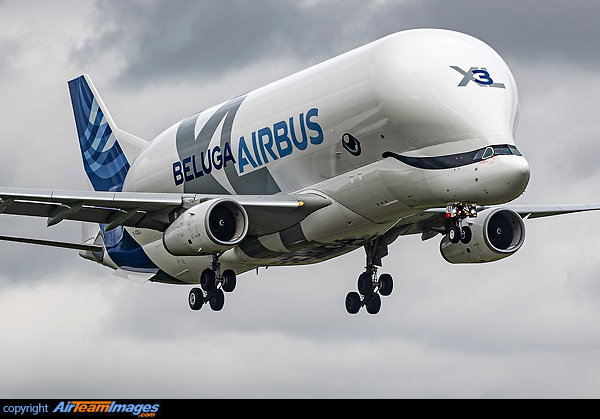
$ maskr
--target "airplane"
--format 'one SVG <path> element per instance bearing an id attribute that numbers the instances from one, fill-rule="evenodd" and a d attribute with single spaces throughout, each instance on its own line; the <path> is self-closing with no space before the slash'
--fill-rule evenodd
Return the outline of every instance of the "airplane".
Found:
<path id="1" fill-rule="evenodd" d="M 395 33 L 181 120 L 148 142 L 118 128 L 88 75 L 83 75 L 68 82 L 82 157 L 91 191 L 73 191 L 0 188 L 0 214 L 46 217 L 48 227 L 69 219 L 82 222 L 83 242 L 73 243 L 0 235 L 1 240 L 78 249 L 80 256 L 114 269 L 116 275 L 134 280 L 193 286 L 188 295 L 189 308 L 199 311 L 206 303 L 214 312 L 223 309 L 226 293 L 234 292 L 239 274 L 262 267 L 315 264 L 363 247 L 366 255 L 365 271 L 358 276 L 357 291 L 348 292 L 344 302 L 348 313 L 357 314 L 363 306 L 370 315 L 380 312 L 382 296 L 389 296 L 394 288 L 391 274 L 377 274 L 390 244 L 400 236 L 418 234 L 426 241 L 441 234 L 440 254 L 452 264 L 493 262 L 515 254 L 525 242 L 525 219 L 600 209 L 600 204 L 550 205 L 506 205 L 524 193 L 530 177 L 529 164 L 514 143 L 520 111 L 517 84 L 507 64 L 489 45 L 468 35 L 441 29 L 416 29 Z"/>

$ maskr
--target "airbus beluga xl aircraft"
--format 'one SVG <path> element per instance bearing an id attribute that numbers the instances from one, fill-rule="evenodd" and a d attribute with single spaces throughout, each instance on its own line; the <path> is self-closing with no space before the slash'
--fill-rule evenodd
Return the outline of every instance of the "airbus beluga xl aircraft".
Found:
<path id="1" fill-rule="evenodd" d="M 523 219 L 600 209 L 600 204 L 561 206 L 499 206 L 520 196 L 529 182 L 529 165 L 514 143 L 519 111 L 517 85 L 507 65 L 491 47 L 468 35 L 444 30 L 422 29 L 393 34 L 177 122 L 149 143 L 118 128 L 87 74 L 68 82 L 85 171 L 93 190 L 88 192 L 0 188 L 0 213 L 47 217 L 49 227 L 66 219 L 83 221 L 83 244 L 10 237 L 1 239 L 79 249 L 83 257 L 115 269 L 116 273 L 130 278 L 176 284 L 200 284 L 189 292 L 189 306 L 197 311 L 207 302 L 214 311 L 223 309 L 225 292 L 233 292 L 238 274 L 260 267 L 312 264 L 330 259 L 361 247 L 366 250 L 366 268 L 358 277 L 358 292 L 349 292 L 345 301 L 347 311 L 355 315 L 364 305 L 369 314 L 379 313 L 382 296 L 390 295 L 394 286 L 390 274 L 376 274 L 391 243 L 400 236 L 420 233 L 424 241 L 441 233 L 440 254 L 450 263 L 485 263 L 511 256 L 522 247 L 526 233 Z"/>

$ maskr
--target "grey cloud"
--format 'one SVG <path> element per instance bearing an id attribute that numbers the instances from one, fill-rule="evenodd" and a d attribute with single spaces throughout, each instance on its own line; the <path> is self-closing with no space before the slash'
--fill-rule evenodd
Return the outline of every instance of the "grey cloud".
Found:
<path id="1" fill-rule="evenodd" d="M 90 266 L 79 256 L 77 251 L 8 242 L 0 240 L 0 285 L 7 286 L 9 282 L 18 283 L 26 282 L 30 284 L 41 282 L 45 276 L 52 272 L 59 272 L 67 270 L 75 266 Z M 0 219 L 0 235 L 37 238 L 62 241 L 77 242 L 81 240 L 81 227 L 76 223 L 67 221 L 53 228 L 46 228 L 46 219 L 3 215 Z"/>
<path id="2" fill-rule="evenodd" d="M 535 238 L 523 257 L 483 267 L 455 267 L 438 259 L 436 243 L 419 244 L 419 238 L 408 238 L 392 246 L 393 254 L 402 255 L 403 262 L 385 259 L 386 268 L 398 273 L 397 291 L 386 300 L 379 316 L 348 316 L 343 310 L 343 292 L 354 286 L 354 267 L 332 262 L 308 267 L 268 270 L 256 278 L 251 272 L 240 277 L 240 289 L 229 295 L 224 312 L 191 312 L 186 305 L 187 288 L 152 284 L 140 285 L 107 277 L 99 271 L 84 279 L 75 269 L 63 279 L 51 276 L 39 287 L 6 287 L 0 299 L 0 317 L 18 316 L 19 329 L 8 321 L 0 322 L 7 357 L 0 360 L 5 379 L 0 386 L 1 393 L 14 397 L 82 397 L 97 394 L 113 397 L 543 397 L 590 397 L 597 389 L 598 312 L 596 299 L 580 299 L 564 290 L 555 274 L 558 264 L 549 262 L 533 277 L 536 268 L 527 263 L 533 249 L 545 240 Z M 341 260 L 349 265 L 360 265 L 361 253 Z M 38 381 L 26 379 L 36 370 Z M 577 249 L 572 249 L 566 256 L 573 256 Z"/>
<path id="3" fill-rule="evenodd" d="M 297 2 L 268 0 L 248 2 L 243 0 L 229 1 L 186 1 L 174 2 L 163 0 L 150 3 L 135 3 L 112 0 L 98 0 L 96 17 L 98 33 L 73 55 L 82 62 L 96 60 L 104 54 L 116 50 L 124 61 L 119 80 L 124 84 L 140 84 L 149 80 L 177 80 L 183 77 L 214 79 L 257 63 L 293 59 L 306 66 L 397 30 L 396 20 L 390 20 L 385 15 L 396 7 L 394 2 L 383 3 L 380 8 L 359 0 L 347 1 Z"/>
<path id="4" fill-rule="evenodd" d="M 442 0 L 423 2 L 423 18 L 416 17 L 415 22 L 467 32 L 489 43 L 503 55 L 507 53 L 525 59 L 559 59 L 599 64 L 600 56 L 596 53 L 600 30 L 597 24 L 597 19 L 600 14 L 600 4 L 592 0 L 583 0 L 575 3 L 556 0 L 539 0 L 523 1 L 511 0 L 500 2 L 479 2 L 471 0 L 461 0 L 449 2 Z"/>
<path id="5" fill-rule="evenodd" d="M 484 3 L 472 0 L 447 1 L 439 0 L 425 2 L 414 0 L 378 2 L 328 0 L 313 2 L 299 2 L 266 0 L 249 2 L 241 0 L 227 1 L 172 1 L 163 0 L 142 3 L 124 2 L 116 0 L 97 0 L 95 17 L 96 34 L 73 54 L 80 62 L 90 64 L 111 52 L 121 60 L 118 79 L 122 85 L 137 86 L 147 83 L 177 82 L 183 78 L 216 79 L 251 65 L 289 59 L 297 61 L 300 69 L 393 32 L 416 27 L 437 27 L 463 31 L 490 43 L 502 54 L 507 53 L 520 58 L 541 59 L 556 58 L 598 64 L 598 55 L 593 53 L 600 31 L 596 22 L 600 7 L 594 0 L 579 1 L 576 8 L 571 3 L 543 0 Z"/>
<path id="6" fill-rule="evenodd" d="M 15 76 L 15 72 L 14 66 L 12 64 L 15 57 L 20 46 L 19 43 L 13 40 L 0 40 L 0 57 L 2 57 L 3 61 L 2 65 L 0 67 L 0 83 L 4 82 Z"/>
<path id="7" fill-rule="evenodd" d="M 516 138 L 517 144 L 530 163 L 532 174 L 532 178 L 525 197 L 531 202 L 549 202 L 556 190 L 561 190 L 563 195 L 572 202 L 595 202 L 599 200 L 595 186 L 600 180 L 600 168 L 596 156 L 600 150 L 598 143 L 600 133 L 595 104 L 600 93 L 600 72 L 592 67 L 575 63 L 558 62 L 532 63 L 521 60 L 510 66 L 519 85 L 521 98 L 521 116 Z"/>

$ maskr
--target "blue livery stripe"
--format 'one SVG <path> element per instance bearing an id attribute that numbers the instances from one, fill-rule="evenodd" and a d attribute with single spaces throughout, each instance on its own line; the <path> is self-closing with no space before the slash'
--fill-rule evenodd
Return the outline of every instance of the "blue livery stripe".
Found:
<path id="1" fill-rule="evenodd" d="M 107 252 L 114 263 L 121 268 L 138 272 L 156 273 L 158 268 L 147 255 L 139 243 L 137 243 L 129 233 L 121 226 L 109 231 L 104 231 L 104 225 L 100 225 L 103 231 L 105 245 Z"/>
<path id="2" fill-rule="evenodd" d="M 100 191 L 120 191 L 130 165 L 103 113 L 103 112 L 83 75 L 69 82 L 70 93 L 84 166 L 86 172 L 95 190 Z"/>

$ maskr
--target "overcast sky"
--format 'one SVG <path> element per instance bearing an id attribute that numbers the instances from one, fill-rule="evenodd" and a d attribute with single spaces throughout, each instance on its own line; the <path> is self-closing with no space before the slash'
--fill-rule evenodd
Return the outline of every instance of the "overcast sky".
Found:
<path id="1" fill-rule="evenodd" d="M 381 271 L 395 276 L 394 294 L 383 299 L 381 314 L 349 316 L 344 309 L 344 298 L 365 266 L 363 250 L 310 267 L 275 268 L 240 275 L 236 292 L 227 295 L 223 312 L 191 312 L 187 303 L 189 287 L 134 283 L 111 276 L 111 270 L 81 259 L 74 251 L 0 242 L 0 398 L 336 397 L 503 398 L 599 397 L 600 393 L 600 249 L 595 232 L 600 212 L 528 221 L 526 244 L 517 254 L 503 261 L 479 266 L 453 266 L 439 256 L 439 237 L 422 243 L 419 237 L 399 238 L 392 246 Z M 567 203 L 600 202 L 600 121 L 598 117 L 600 90 L 600 3 L 590 0 L 563 1 L 377 0 L 234 1 L 0 0 L 0 186 L 83 190 L 86 186 L 66 81 L 85 73 L 90 74 L 119 127 L 149 140 L 182 118 L 393 32 L 420 27 L 448 28 L 478 37 L 500 52 L 516 77 L 521 92 L 521 120 L 515 141 L 531 165 L 532 179 L 520 203 Z M 81 239 L 79 225 L 68 222 L 46 229 L 44 220 L 0 216 L 0 233 L 74 241 Z"/>

